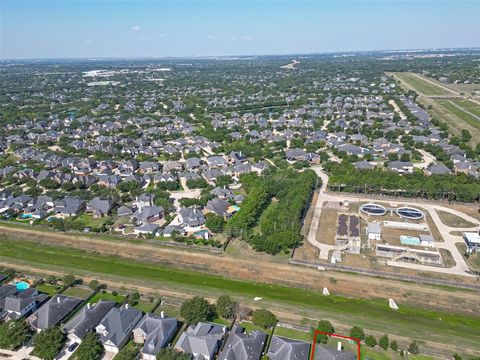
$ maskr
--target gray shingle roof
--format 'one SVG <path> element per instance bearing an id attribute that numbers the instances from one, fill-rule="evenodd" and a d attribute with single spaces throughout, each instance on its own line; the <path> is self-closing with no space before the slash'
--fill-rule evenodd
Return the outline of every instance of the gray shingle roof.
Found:
<path id="1" fill-rule="evenodd" d="M 291 339 L 279 336 L 273 336 L 270 345 L 268 356 L 270 360 L 307 360 L 309 355 L 310 349 L 310 344 L 306 342 Z"/>
<path id="2" fill-rule="evenodd" d="M 115 302 L 101 300 L 97 303 L 92 305 L 89 304 L 81 309 L 81 311 L 66 324 L 64 328 L 66 332 L 75 334 L 78 338 L 82 339 L 87 333 L 93 330 L 107 313 L 115 306 Z"/>

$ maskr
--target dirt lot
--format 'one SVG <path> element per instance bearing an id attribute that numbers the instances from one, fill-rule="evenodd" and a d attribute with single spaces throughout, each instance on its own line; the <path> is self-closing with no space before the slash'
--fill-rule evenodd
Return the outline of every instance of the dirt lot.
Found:
<path id="1" fill-rule="evenodd" d="M 335 245 L 335 241 L 337 226 L 338 211 L 333 209 L 325 208 L 325 205 L 322 210 L 319 222 L 319 225 L 316 237 L 319 242 L 331 245 Z"/>
<path id="2" fill-rule="evenodd" d="M 37 231 L 0 227 L 0 231 L 11 238 L 24 239 L 44 244 L 68 246 L 102 254 L 111 254 L 142 261 L 153 262 L 206 272 L 249 281 L 273 283 L 305 288 L 322 291 L 323 287 L 328 285 L 331 292 L 347 296 L 369 298 L 394 298 L 401 302 L 417 305 L 421 303 L 426 307 L 440 309 L 451 309 L 451 303 L 457 303 L 462 304 L 462 311 L 480 311 L 480 296 L 479 292 L 465 291 L 459 289 L 451 291 L 432 286 L 428 286 L 359 275 L 327 271 L 322 272 L 312 269 L 290 265 L 286 263 L 275 263 L 240 257 L 231 257 L 225 254 L 221 255 L 190 251 L 185 251 L 146 244 L 134 244 L 121 241 L 111 241 L 79 236 L 74 236 L 58 233 L 45 233 Z M 460 281 L 475 281 L 467 279 L 456 278 Z M 330 282 L 330 278 L 335 278 L 335 285 Z M 364 283 L 370 284 L 367 288 Z"/>

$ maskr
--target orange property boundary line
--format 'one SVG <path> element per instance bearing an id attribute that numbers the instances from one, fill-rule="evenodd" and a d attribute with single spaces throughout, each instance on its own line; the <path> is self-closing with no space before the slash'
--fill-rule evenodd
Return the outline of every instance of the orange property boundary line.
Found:
<path id="1" fill-rule="evenodd" d="M 357 338 L 342 335 L 328 332 L 324 332 L 319 330 L 315 330 L 313 339 L 312 348 L 310 359 L 310 360 L 314 360 L 315 351 L 315 347 L 317 343 L 317 335 L 322 334 L 330 336 L 337 337 L 354 341 L 357 343 L 357 360 L 360 360 L 361 352 L 361 346 L 360 344 L 361 340 Z"/>

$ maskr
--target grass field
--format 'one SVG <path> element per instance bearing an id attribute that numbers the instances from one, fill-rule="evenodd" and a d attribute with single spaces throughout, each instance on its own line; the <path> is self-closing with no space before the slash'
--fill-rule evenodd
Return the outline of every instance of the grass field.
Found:
<path id="1" fill-rule="evenodd" d="M 473 255 L 469 255 L 468 259 L 464 257 L 470 269 L 477 271 L 480 271 L 480 252 L 479 254 L 478 252 Z M 466 248 L 467 250 L 466 244 L 462 243 L 457 243 L 456 246 L 461 254 L 464 255 L 466 252 Z"/>
<path id="2" fill-rule="evenodd" d="M 459 118 L 466 123 L 475 128 L 480 129 L 480 121 L 475 118 L 469 114 L 454 106 L 450 100 L 436 100 L 436 102 L 446 109 L 449 112 L 453 114 Z"/>
<path id="3" fill-rule="evenodd" d="M 149 312 L 151 312 L 154 308 L 156 304 L 155 301 L 151 302 L 150 301 L 141 299 L 142 300 L 139 300 L 137 304 L 133 306 L 135 308 L 146 313 Z"/>
<path id="4" fill-rule="evenodd" d="M 401 81 L 405 83 L 418 92 L 424 95 L 430 96 L 441 95 L 448 95 L 453 94 L 445 89 L 439 86 L 433 84 L 412 73 L 400 73 L 396 72 L 398 73 L 393 73 L 394 77 Z"/>
<path id="5" fill-rule="evenodd" d="M 168 304 L 158 306 L 155 310 L 154 313 L 160 315 L 163 310 L 165 315 L 171 317 L 175 317 L 180 320 L 183 318 L 180 315 L 180 308 L 181 307 Z"/>
<path id="6" fill-rule="evenodd" d="M 476 116 L 480 116 L 480 105 L 469 100 L 459 99 L 452 99 L 451 101 L 455 103 L 463 108 L 468 111 L 476 115 Z"/>
<path id="7" fill-rule="evenodd" d="M 74 274 L 90 274 L 120 277 L 134 283 L 141 278 L 152 286 L 163 284 L 191 289 L 201 290 L 207 297 L 214 293 L 225 293 L 252 298 L 258 295 L 266 301 L 288 304 L 293 309 L 317 309 L 319 315 L 327 313 L 330 318 L 347 321 L 346 324 L 356 324 L 365 328 L 405 336 L 448 343 L 458 343 L 460 340 L 465 347 L 480 348 L 480 317 L 432 311 L 400 305 L 400 310 L 395 312 L 389 310 L 387 302 L 383 299 L 351 299 L 335 296 L 324 296 L 320 293 L 304 289 L 286 287 L 261 283 L 256 283 L 234 280 L 199 272 L 187 271 L 169 267 L 132 261 L 113 256 L 96 255 L 83 251 L 65 247 L 38 246 L 34 243 L 11 241 L 0 237 L 1 258 L 8 261 L 47 267 L 48 269 L 59 268 Z M 104 298 L 121 302 L 124 297 L 98 293 L 91 302 Z"/>
<path id="8" fill-rule="evenodd" d="M 438 214 L 440 219 L 445 225 L 453 227 L 475 227 L 475 224 L 472 223 L 467 221 L 462 218 L 448 212 L 443 211 L 439 210 L 435 210 Z"/>

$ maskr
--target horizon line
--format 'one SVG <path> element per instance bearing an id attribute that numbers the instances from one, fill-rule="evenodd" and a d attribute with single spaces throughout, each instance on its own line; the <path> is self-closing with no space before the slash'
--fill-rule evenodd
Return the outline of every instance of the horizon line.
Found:
<path id="1" fill-rule="evenodd" d="M 376 53 L 391 53 L 418 52 L 429 51 L 433 52 L 456 51 L 464 50 L 471 51 L 480 51 L 480 46 L 473 46 L 471 47 L 447 47 L 439 48 L 435 47 L 427 48 L 414 48 L 392 49 L 362 50 L 329 51 L 315 52 L 299 52 L 271 54 L 251 54 L 237 55 L 233 54 L 215 55 L 193 55 L 177 56 L 173 55 L 155 56 L 101 56 L 97 57 L 93 56 L 77 57 L 44 57 L 4 58 L 0 57 L 0 62 L 11 61 L 65 60 L 87 60 L 91 61 L 96 60 L 136 60 L 169 59 L 194 59 L 229 58 L 242 58 L 257 57 L 280 56 L 305 56 L 324 55 L 347 54 Z"/>

